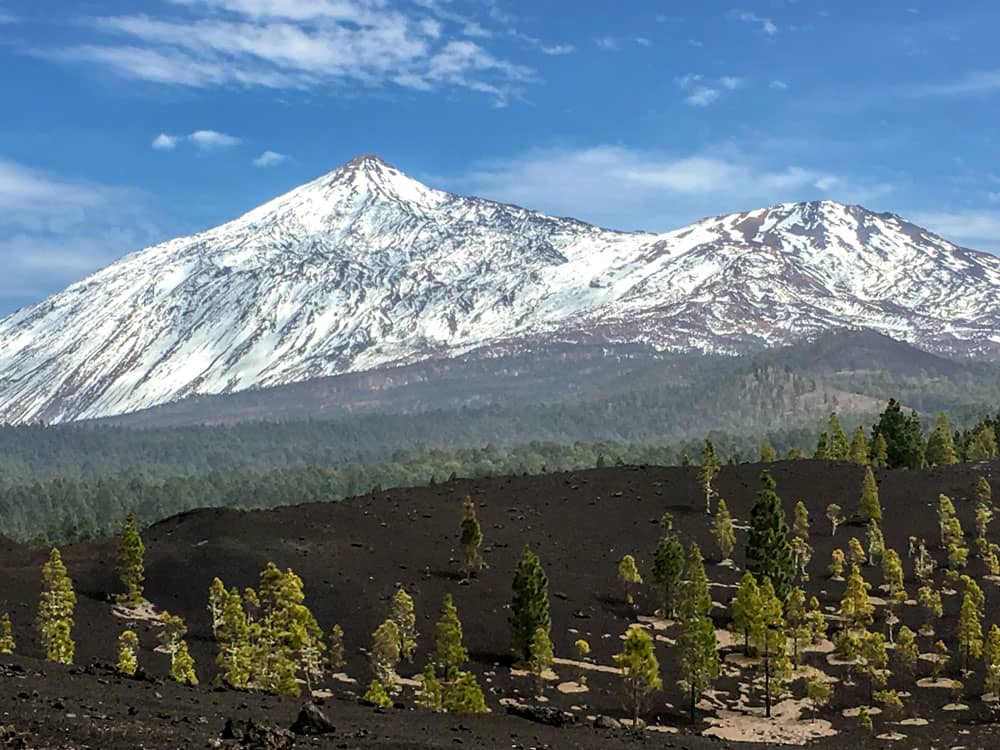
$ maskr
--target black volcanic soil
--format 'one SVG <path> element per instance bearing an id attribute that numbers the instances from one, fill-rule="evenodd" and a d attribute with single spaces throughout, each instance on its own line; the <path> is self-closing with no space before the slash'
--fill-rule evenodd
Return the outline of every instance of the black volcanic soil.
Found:
<path id="1" fill-rule="evenodd" d="M 532 702 L 532 681 L 509 674 L 507 613 L 512 571 L 525 544 L 540 554 L 550 582 L 555 655 L 572 659 L 572 642 L 586 637 L 598 664 L 612 666 L 620 636 L 639 615 L 651 615 L 654 605 L 644 588 L 638 592 L 635 609 L 626 605 L 616 575 L 619 558 L 631 552 L 647 578 L 663 512 L 671 512 L 685 542 L 697 541 L 707 555 L 709 579 L 718 584 L 734 584 L 742 573 L 719 564 L 693 468 L 628 467 L 561 474 L 454 482 L 430 487 L 394 490 L 350 500 L 247 513 L 228 510 L 199 510 L 166 520 L 145 531 L 147 596 L 156 606 L 184 616 L 190 628 L 189 641 L 204 686 L 195 689 L 124 679 L 97 668 L 66 668 L 43 662 L 33 623 L 45 551 L 0 543 L 0 591 L 14 618 L 18 649 L 0 673 L 0 722 L 30 735 L 36 747 L 145 748 L 207 747 L 229 717 L 250 717 L 288 727 L 302 700 L 212 690 L 214 651 L 206 605 L 208 585 L 218 575 L 229 586 L 256 586 L 258 573 L 268 561 L 293 569 L 305 580 L 307 600 L 325 631 L 338 622 L 346 630 L 347 673 L 359 683 L 330 682 L 325 708 L 339 732 L 321 740 L 299 739 L 302 747 L 554 747 L 609 748 L 637 744 L 694 748 L 726 746 L 721 740 L 700 737 L 712 712 L 701 711 L 694 726 L 688 722 L 671 649 L 658 643 L 664 686 L 644 718 L 677 729 L 678 734 L 648 734 L 641 739 L 589 728 L 586 715 L 624 716 L 616 674 L 588 672 L 589 692 L 564 696 L 553 683 L 546 689 L 547 705 L 576 711 L 584 726 L 557 730 L 505 715 L 500 697 Z M 420 672 L 432 645 L 433 626 L 444 593 L 454 594 L 470 654 L 493 713 L 487 716 L 434 715 L 412 709 L 412 690 L 404 689 L 401 708 L 380 713 L 355 701 L 371 677 L 364 652 L 373 630 L 387 616 L 388 600 L 399 583 L 415 597 L 421 638 L 416 663 L 399 669 L 404 677 Z M 814 743 L 820 746 L 994 747 L 996 728 L 989 705 L 980 701 L 981 673 L 966 677 L 962 711 L 941 711 L 955 700 L 950 690 L 919 688 L 910 680 L 889 685 L 911 693 L 902 716 L 874 716 L 876 734 L 904 734 L 897 743 L 875 740 L 841 712 L 866 702 L 867 688 L 837 686 L 832 705 L 821 713 L 838 734 Z M 886 542 L 903 556 L 909 594 L 917 589 L 906 554 L 908 535 L 937 539 L 936 499 L 940 492 L 952 496 L 967 533 L 974 529 L 970 497 L 980 474 L 991 479 L 999 464 L 968 464 L 929 470 L 879 473 Z M 823 509 L 833 501 L 849 512 L 855 508 L 864 470 L 855 466 L 803 461 L 769 465 L 789 516 L 795 500 L 804 499 L 812 514 L 812 579 L 806 588 L 827 606 L 837 606 L 844 587 L 824 574 L 832 549 L 864 535 L 862 526 L 847 524 L 831 539 Z M 77 664 L 114 662 L 117 635 L 130 623 L 111 614 L 110 597 L 119 588 L 114 571 L 115 539 L 66 547 L 63 553 L 79 594 L 76 625 Z M 469 584 L 455 574 L 461 501 L 467 494 L 477 502 L 488 568 Z M 724 466 L 717 485 L 738 523 L 748 518 L 762 465 Z M 155 652 L 152 632 L 138 623 L 144 669 L 162 678 L 167 658 Z M 946 615 L 935 636 L 951 641 L 959 596 L 945 596 Z M 997 585 L 986 580 L 987 625 L 1000 620 Z M 576 680 L 580 673 L 574 666 L 556 666 L 560 681 Z M 713 588 L 714 599 L 724 606 L 733 592 L 721 586 Z M 745 534 L 738 531 L 735 563 L 742 567 Z M 903 619 L 916 630 L 920 613 L 908 606 Z M 737 679 L 729 675 L 717 687 L 736 695 Z M 876 568 L 865 568 L 866 579 L 877 587 L 882 577 Z M 897 720 L 926 718 L 927 726 L 897 725 Z M 814 656 L 811 662 L 841 677 L 841 673 Z M 719 607 L 716 626 L 724 628 L 729 615 Z M 982 577 L 982 564 L 973 560 L 967 572 Z M 933 639 L 921 638 L 921 651 L 930 651 Z M 803 693 L 801 680 L 790 687 L 797 698 Z M 1000 520 L 990 536 L 1000 540 Z"/>

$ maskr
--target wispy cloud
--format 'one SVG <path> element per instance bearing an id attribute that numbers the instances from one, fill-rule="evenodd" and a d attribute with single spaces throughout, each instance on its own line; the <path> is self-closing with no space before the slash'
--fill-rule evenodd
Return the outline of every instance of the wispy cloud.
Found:
<path id="1" fill-rule="evenodd" d="M 953 81 L 929 85 L 915 89 L 913 93 L 920 95 L 956 96 L 994 93 L 1000 90 L 1000 70 L 994 71 L 981 71 L 971 72 Z"/>
<path id="2" fill-rule="evenodd" d="M 718 101 L 724 91 L 733 91 L 744 85 L 744 78 L 733 76 L 726 76 L 716 79 L 709 79 L 700 74 L 688 74 L 677 78 L 675 82 L 682 91 L 687 92 L 685 100 L 689 105 L 699 107 L 707 107 Z"/>
<path id="3" fill-rule="evenodd" d="M 138 14 L 103 16 L 92 20 L 91 29 L 98 37 L 70 47 L 36 49 L 33 54 L 76 64 L 89 63 L 109 70 L 119 76 L 162 84 L 202 88 L 224 86 L 283 88 L 313 90 L 337 83 L 378 89 L 392 86 L 418 91 L 452 88 L 486 93 L 502 104 L 519 94 L 524 86 L 538 79 L 534 71 L 496 55 L 471 38 L 487 39 L 494 34 L 473 19 L 452 12 L 447 1 L 423 0 L 414 6 L 392 6 L 380 0 L 168 0 L 180 12 L 154 17 Z"/>
<path id="4" fill-rule="evenodd" d="M 789 84 L 782 80 L 772 80 L 769 85 L 772 89 L 782 90 L 786 90 L 789 88 Z"/>
<path id="5" fill-rule="evenodd" d="M 151 145 L 154 150 L 173 151 L 181 142 L 189 142 L 201 151 L 206 151 L 235 146 L 242 142 L 240 138 L 214 130 L 198 130 L 186 135 L 173 135 L 165 133 L 161 133 L 154 138 Z"/>
<path id="6" fill-rule="evenodd" d="M 5 298 L 7 306 L 25 304 L 59 289 L 83 275 L 99 268 L 125 252 L 151 243 L 162 238 L 160 231 L 150 219 L 144 196 L 135 190 L 97 184 L 63 177 L 0 157 L 0 262 L 6 270 L 0 284 L 0 298 Z"/>
<path id="7" fill-rule="evenodd" d="M 487 162 L 462 177 L 444 181 L 452 189 L 507 201 L 616 228 L 662 230 L 678 227 L 704 216 L 758 207 L 777 202 L 825 198 L 861 202 L 883 194 L 891 188 L 881 183 L 859 180 L 809 165 L 782 163 L 778 153 L 769 164 L 747 157 L 749 149 L 736 146 L 683 155 L 672 155 L 603 144 L 592 148 L 532 151 L 513 158 Z"/>
<path id="8" fill-rule="evenodd" d="M 601 37 L 596 39 L 595 40 L 595 44 L 601 49 L 608 51 L 614 51 L 619 49 L 619 41 L 612 37 Z"/>
<path id="9" fill-rule="evenodd" d="M 761 31 L 767 35 L 772 36 L 778 34 L 778 26 L 769 18 L 760 16 L 752 12 L 740 10 L 735 10 L 731 12 L 731 17 L 741 22 L 758 25 Z"/>
<path id="10" fill-rule="evenodd" d="M 253 164 L 258 167 L 271 167 L 279 165 L 288 160 L 288 156 L 284 154 L 270 150 L 266 150 L 253 160 Z"/>
<path id="11" fill-rule="evenodd" d="M 565 44 L 558 44 L 560 45 L 544 46 L 540 48 L 545 55 L 558 56 L 572 54 L 576 49 L 573 45 Z"/>
<path id="12" fill-rule="evenodd" d="M 982 210 L 961 210 L 952 212 L 940 211 L 917 212 L 912 218 L 916 223 L 948 239 L 977 248 L 995 250 L 1000 248 L 1000 211 Z"/>

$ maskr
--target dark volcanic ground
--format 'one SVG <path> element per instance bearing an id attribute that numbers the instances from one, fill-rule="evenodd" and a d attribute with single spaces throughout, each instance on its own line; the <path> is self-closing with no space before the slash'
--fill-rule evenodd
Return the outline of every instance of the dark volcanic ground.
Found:
<path id="1" fill-rule="evenodd" d="M 689 725 L 670 648 L 657 644 L 665 690 L 655 696 L 645 720 L 676 728 L 680 734 L 648 734 L 643 740 L 582 726 L 559 730 L 505 715 L 499 698 L 533 699 L 532 681 L 509 674 L 507 613 L 512 573 L 524 544 L 539 553 L 550 581 L 555 656 L 571 658 L 573 641 L 586 637 L 598 664 L 611 666 L 626 627 L 655 608 L 646 588 L 639 589 L 636 609 L 626 606 L 616 574 L 621 555 L 633 553 L 648 580 L 661 514 L 671 511 L 683 540 L 701 543 L 716 602 L 726 605 L 741 572 L 719 565 L 694 468 L 629 467 L 552 475 L 453 482 L 431 487 L 394 490 L 344 501 L 249 513 L 205 509 L 169 519 L 145 531 L 147 596 L 157 607 L 182 615 L 191 629 L 188 638 L 203 685 L 211 686 L 215 653 L 206 606 L 208 585 L 216 574 L 229 586 L 256 586 L 258 573 L 268 561 L 293 569 L 305 580 L 307 601 L 325 631 L 338 622 L 346 632 L 349 674 L 358 684 L 331 681 L 325 709 L 339 730 L 318 743 L 324 747 L 552 747 L 611 748 L 639 743 L 660 747 L 722 747 L 723 741 L 698 737 L 712 712 L 700 711 L 695 725 Z M 301 705 L 300 700 L 128 680 L 94 669 L 66 668 L 42 662 L 33 622 L 45 552 L 5 542 L 0 545 L 0 585 L 15 622 L 18 651 L 0 677 L 0 722 L 30 735 L 38 747 L 139 748 L 208 747 L 229 717 L 251 717 L 288 727 Z M 487 716 L 434 715 L 412 710 L 412 690 L 405 689 L 400 699 L 405 708 L 382 713 L 356 703 L 370 677 L 365 649 L 398 583 L 415 597 L 421 638 L 415 663 L 399 669 L 404 677 L 420 672 L 431 648 L 433 628 L 444 593 L 454 594 L 467 644 L 493 713 Z M 889 684 L 911 693 L 902 716 L 874 716 L 876 734 L 904 734 L 895 742 L 875 740 L 841 712 L 866 702 L 866 688 L 837 686 L 832 705 L 822 713 L 838 734 L 818 742 L 820 746 L 994 747 L 996 728 L 990 706 L 980 701 L 981 673 L 966 677 L 962 711 L 941 711 L 956 700 L 950 690 L 917 688 L 912 679 Z M 977 477 L 997 471 L 997 464 L 968 464 L 919 472 L 901 471 L 879 473 L 886 543 L 902 554 L 911 597 L 917 588 L 906 556 L 908 535 L 937 540 L 937 494 L 953 497 L 967 534 L 973 530 L 971 497 Z M 863 475 L 862 467 L 801 460 L 769 465 L 789 517 L 795 500 L 803 499 L 811 510 L 814 553 L 808 590 L 829 607 L 837 606 L 845 584 L 828 580 L 825 571 L 833 547 L 845 548 L 851 535 L 864 541 L 864 528 L 847 524 L 831 539 L 823 511 L 830 501 L 854 511 Z M 78 665 L 114 662 L 117 636 L 129 623 L 111 614 L 110 595 L 120 588 L 113 568 L 116 539 L 64 548 L 64 556 L 79 593 L 75 631 Z M 617 675 L 588 671 L 589 692 L 564 696 L 553 683 L 545 690 L 550 704 L 579 714 L 624 716 Z M 468 494 L 477 502 L 488 570 L 467 585 L 455 573 L 462 498 Z M 724 466 L 717 485 L 738 523 L 748 519 L 762 465 Z M 153 675 L 166 676 L 166 656 L 152 652 L 154 637 L 139 623 L 143 666 Z M 950 596 L 936 637 L 950 641 L 960 597 Z M 987 626 L 1000 620 L 997 584 L 986 580 Z M 560 682 L 578 679 L 577 667 L 556 665 Z M 739 676 L 729 675 L 717 686 L 735 695 Z M 920 613 L 904 606 L 903 619 L 916 630 Z M 742 567 L 745 533 L 737 532 L 736 564 Z M 865 568 L 866 579 L 877 587 L 882 577 L 877 568 Z M 926 726 L 898 725 L 896 721 L 925 718 Z M 720 606 L 716 626 L 725 627 L 729 614 Z M 841 676 L 819 656 L 809 662 Z M 982 577 L 982 565 L 974 560 L 967 572 Z M 795 697 L 803 695 L 802 680 L 790 685 Z M 921 638 L 921 651 L 930 651 L 933 639 Z M 990 535 L 1000 540 L 1000 520 Z"/>

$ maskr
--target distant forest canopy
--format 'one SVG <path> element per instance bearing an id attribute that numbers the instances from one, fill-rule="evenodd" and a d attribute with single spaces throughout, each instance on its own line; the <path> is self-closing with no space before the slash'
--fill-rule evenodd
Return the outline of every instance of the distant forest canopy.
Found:
<path id="1" fill-rule="evenodd" d="M 946 415 L 940 413 L 929 430 L 916 412 L 906 411 L 892 399 L 869 430 L 859 425 L 845 428 L 837 414 L 831 414 L 820 432 L 800 428 L 772 433 L 765 438 L 711 434 L 709 438 L 665 444 L 604 442 L 563 444 L 536 442 L 513 448 L 486 447 L 474 449 L 432 450 L 417 456 L 398 456 L 396 461 L 349 465 L 333 468 L 315 466 L 269 469 L 234 467 L 212 472 L 165 477 L 133 469 L 93 479 L 86 472 L 28 483 L 7 481 L 0 485 L 0 533 L 22 541 L 65 542 L 115 533 L 126 514 L 133 511 L 146 525 L 195 507 L 265 508 L 316 501 L 330 501 L 391 487 L 424 485 L 457 477 L 469 478 L 575 470 L 619 464 L 678 465 L 700 460 L 707 439 L 713 443 L 713 453 L 730 462 L 805 458 L 850 461 L 891 468 L 919 468 L 926 465 L 990 459 L 998 455 L 996 434 L 1000 427 L 1000 414 L 982 419 L 965 429 L 953 431 Z M 47 431 L 32 427 L 26 433 L 45 435 Z M 119 439 L 131 432 L 109 431 Z"/>

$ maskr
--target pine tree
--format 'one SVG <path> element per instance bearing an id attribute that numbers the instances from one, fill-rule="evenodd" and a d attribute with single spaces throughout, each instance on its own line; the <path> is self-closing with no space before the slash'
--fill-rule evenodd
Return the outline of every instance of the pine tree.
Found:
<path id="1" fill-rule="evenodd" d="M 885 549 L 884 537 L 878 522 L 872 518 L 868 523 L 866 530 L 867 550 L 867 554 L 868 564 L 874 566 L 880 561 Z"/>
<path id="2" fill-rule="evenodd" d="M 483 536 L 477 517 L 476 508 L 470 497 L 466 497 L 463 506 L 463 515 L 460 532 L 460 542 L 463 554 L 462 573 L 467 576 L 474 576 L 482 570 L 484 563 L 481 552 Z"/>
<path id="3" fill-rule="evenodd" d="M 625 599 L 627 603 L 631 605 L 634 601 L 630 588 L 631 585 L 641 585 L 643 581 L 632 555 L 626 554 L 621 560 L 618 567 L 618 577 L 624 587 Z"/>
<path id="4" fill-rule="evenodd" d="M 0 619 L 0 654 L 9 655 L 14 653 L 16 646 L 13 634 L 11 619 L 9 613 L 5 612 Z"/>
<path id="5" fill-rule="evenodd" d="M 831 562 L 828 568 L 828 571 L 831 577 L 835 579 L 840 579 L 843 575 L 845 564 L 845 556 L 842 550 L 838 549 L 834 549 L 831 554 Z"/>
<path id="6" fill-rule="evenodd" d="M 218 632 L 222 622 L 222 615 L 225 607 L 228 594 L 222 581 L 218 577 L 214 577 L 209 589 L 208 602 L 208 610 L 210 614 L 213 637 L 218 639 Z"/>
<path id="7" fill-rule="evenodd" d="M 875 520 L 881 523 L 882 517 L 882 509 L 879 499 L 878 488 L 871 467 L 867 467 L 864 479 L 862 484 L 861 497 L 859 503 L 859 515 L 864 521 Z"/>
<path id="8" fill-rule="evenodd" d="M 943 616 L 943 606 L 940 593 L 929 586 L 921 586 L 917 592 L 917 600 L 924 612 L 925 616 L 925 620 L 924 624 L 921 628 L 921 635 L 933 635 L 934 631 L 934 622 Z"/>
<path id="9" fill-rule="evenodd" d="M 877 442 L 880 437 L 885 446 L 886 460 L 888 468 L 906 467 L 913 469 L 919 469 L 924 461 L 924 447 L 923 433 L 919 418 L 915 411 L 907 415 L 903 414 L 900 404 L 891 398 L 886 408 L 881 414 L 878 422 L 872 429 L 873 439 Z M 877 464 L 879 447 L 875 444 L 873 451 L 875 460 L 872 462 Z"/>
<path id="10" fill-rule="evenodd" d="M 796 537 L 808 541 L 809 537 L 809 517 L 808 510 L 802 501 L 798 501 L 794 507 L 792 533 Z"/>
<path id="11" fill-rule="evenodd" d="M 514 576 L 510 620 L 513 650 L 516 657 L 526 665 L 532 657 L 531 644 L 536 630 L 540 627 L 548 632 L 551 628 L 551 620 L 549 612 L 548 582 L 538 557 L 529 549 L 525 548 Z"/>
<path id="12" fill-rule="evenodd" d="M 773 463 L 778 459 L 775 451 L 766 438 L 761 443 L 759 449 L 759 458 L 762 463 Z"/>
<path id="13" fill-rule="evenodd" d="M 654 554 L 653 577 L 664 616 L 669 618 L 673 616 L 676 591 L 684 566 L 684 549 L 672 527 L 672 520 L 669 514 L 665 514 L 661 522 L 661 535 Z"/>
<path id="14" fill-rule="evenodd" d="M 144 601 L 143 593 L 144 571 L 144 555 L 145 549 L 140 535 L 138 531 L 135 514 L 130 512 L 127 516 L 122 530 L 117 555 L 119 576 L 127 592 L 118 596 L 119 601 L 130 606 L 137 606 Z"/>
<path id="15" fill-rule="evenodd" d="M 901 626 L 897 635 L 894 653 L 898 666 L 898 670 L 903 671 L 906 675 L 910 676 L 914 673 L 919 657 L 919 646 L 917 641 L 916 635 L 907 625 Z"/>
<path id="16" fill-rule="evenodd" d="M 741 580 L 732 607 L 732 622 L 730 630 L 734 635 L 744 639 L 744 654 L 751 654 L 751 644 L 757 643 L 761 639 L 764 626 L 762 607 L 759 588 L 754 576 L 748 571 Z"/>
<path id="17" fill-rule="evenodd" d="M 377 707 L 384 708 L 391 708 L 393 704 L 386 688 L 378 679 L 373 679 L 363 698 L 367 702 Z"/>
<path id="18" fill-rule="evenodd" d="M 806 621 L 810 628 L 812 640 L 817 643 L 826 637 L 828 626 L 827 621 L 817 597 L 814 596 L 809 599 L 809 607 L 806 613 Z"/>
<path id="19" fill-rule="evenodd" d="M 413 653 L 417 645 L 416 619 L 413 600 L 401 586 L 393 596 L 390 613 L 390 617 L 395 623 L 399 632 L 400 639 L 399 650 L 401 659 L 409 662 L 413 662 Z"/>
<path id="20" fill-rule="evenodd" d="M 855 431 L 849 448 L 848 457 L 849 462 L 855 464 L 864 465 L 869 463 L 869 446 L 863 428 L 859 426 Z"/>
<path id="21" fill-rule="evenodd" d="M 249 628 L 242 598 L 238 590 L 234 586 L 227 594 L 223 607 L 217 633 L 219 648 L 216 663 L 219 670 L 216 679 L 218 683 L 237 689 L 244 689 L 248 687 L 251 676 Z"/>
<path id="22" fill-rule="evenodd" d="M 864 633 L 861 638 L 860 659 L 860 669 L 867 677 L 869 697 L 869 703 L 874 699 L 874 686 L 884 686 L 886 682 L 886 669 L 889 661 L 884 636 L 880 633 Z"/>
<path id="23" fill-rule="evenodd" d="M 735 546 L 735 532 L 734 525 L 725 500 L 720 498 L 717 504 L 713 526 L 711 532 L 717 543 L 723 560 L 729 559 Z"/>
<path id="24" fill-rule="evenodd" d="M 828 704 L 833 694 L 833 686 L 829 683 L 821 679 L 808 679 L 806 685 L 806 695 L 812 706 L 814 712 L 818 712 L 820 708 Z"/>
<path id="25" fill-rule="evenodd" d="M 529 670 L 535 677 L 540 693 L 544 682 L 544 675 L 551 667 L 554 659 L 553 648 L 548 630 L 542 627 L 538 627 L 533 635 L 531 646 L 531 657 L 528 664 Z"/>
<path id="26" fill-rule="evenodd" d="M 819 435 L 813 457 L 816 460 L 827 460 L 830 458 L 829 439 L 829 435 L 827 431 L 822 431 Z"/>
<path id="27" fill-rule="evenodd" d="M 432 665 L 428 664 L 425 668 L 423 673 L 420 687 L 417 692 L 415 697 L 415 701 L 417 705 L 426 710 L 438 712 L 442 711 L 444 707 L 443 691 L 443 687 L 441 682 L 438 678 Z"/>
<path id="28" fill-rule="evenodd" d="M 693 543 L 690 548 L 678 606 L 681 633 L 677 642 L 681 672 L 680 687 L 689 693 L 691 719 L 693 723 L 697 697 L 710 687 L 719 676 L 720 672 L 717 640 L 711 615 L 712 601 L 700 549 Z"/>
<path id="29" fill-rule="evenodd" d="M 388 691 L 395 692 L 397 681 L 396 669 L 400 661 L 400 636 L 398 627 L 393 620 L 387 619 L 376 630 L 373 634 L 373 645 L 369 656 L 375 679 Z"/>
<path id="30" fill-rule="evenodd" d="M 870 624 L 874 608 L 869 602 L 869 597 L 868 593 L 871 587 L 864 579 L 858 566 L 854 565 L 848 578 L 847 585 L 842 599 L 840 612 L 846 623 L 852 628 L 860 628 Z"/>
<path id="31" fill-rule="evenodd" d="M 831 523 L 831 536 L 835 536 L 838 527 L 844 520 L 841 506 L 834 503 L 827 505 L 826 516 Z"/>
<path id="32" fill-rule="evenodd" d="M 440 618 L 435 626 L 435 652 L 436 664 L 444 675 L 452 669 L 460 669 L 468 659 L 468 653 L 463 644 L 463 636 L 462 625 L 460 621 L 451 594 L 446 594 L 443 600 Z"/>
<path id="33" fill-rule="evenodd" d="M 846 461 L 848 458 L 850 447 L 845 433 L 841 425 L 836 412 L 832 412 L 829 418 L 829 439 L 827 452 L 827 456 L 830 460 L 841 461 Z"/>
<path id="34" fill-rule="evenodd" d="M 333 672 L 337 672 L 343 669 L 345 664 L 344 629 L 339 624 L 335 624 L 332 628 L 328 641 L 328 653 L 327 658 L 329 667 Z"/>
<path id="35" fill-rule="evenodd" d="M 866 561 L 867 557 L 866 553 L 863 547 L 856 537 L 852 537 L 849 541 L 848 548 L 848 561 L 853 565 L 861 565 Z"/>
<path id="36" fill-rule="evenodd" d="M 788 628 L 788 634 L 792 641 L 792 651 L 794 664 L 798 667 L 800 655 L 799 642 L 812 640 L 812 630 L 807 621 L 805 593 L 801 588 L 793 587 L 785 604 L 785 618 Z"/>
<path id="37" fill-rule="evenodd" d="M 42 567 L 43 584 L 37 618 L 37 625 L 46 653 L 46 658 L 56 663 L 71 664 L 74 656 L 75 645 L 71 635 L 76 599 L 72 581 L 63 562 L 58 548 L 52 548 L 48 561 Z"/>
<path id="38" fill-rule="evenodd" d="M 877 469 L 884 469 L 888 467 L 888 448 L 886 440 L 881 434 L 877 434 L 873 440 L 871 448 L 871 458 L 870 465 Z"/>
<path id="39" fill-rule="evenodd" d="M 775 482 L 768 473 L 764 472 L 761 476 L 763 487 L 757 494 L 757 499 L 751 511 L 750 528 L 746 552 L 747 568 L 761 582 L 764 577 L 770 578 L 780 599 L 784 599 L 788 594 L 795 571 L 792 549 L 787 537 L 788 531 L 780 499 L 775 491 Z"/>
<path id="40" fill-rule="evenodd" d="M 997 457 L 998 450 L 995 432 L 993 428 L 982 424 L 975 432 L 966 450 L 967 460 L 974 461 L 989 460 Z"/>
<path id="41" fill-rule="evenodd" d="M 761 643 L 755 644 L 759 652 L 763 654 L 769 679 L 766 688 L 766 715 L 770 717 L 770 702 L 772 698 L 780 695 L 784 684 L 792 673 L 792 666 L 787 654 L 786 623 L 783 614 L 783 602 L 778 597 L 770 578 L 765 577 L 760 586 L 761 607 L 763 623 Z"/>
<path id="42" fill-rule="evenodd" d="M 706 513 L 711 515 L 711 502 L 714 492 L 713 483 L 720 470 L 720 462 L 715 450 L 714 446 L 711 440 L 706 438 L 704 442 L 701 464 L 698 473 L 698 481 L 704 494 L 706 503 Z"/>
<path id="43" fill-rule="evenodd" d="M 900 557 L 892 548 L 885 550 L 882 559 L 882 568 L 884 587 L 888 594 L 888 613 L 886 619 L 888 630 L 888 636 L 890 643 L 894 642 L 892 626 L 899 622 L 895 614 L 895 607 L 904 602 L 907 598 L 904 582 L 902 564 Z"/>
<path id="44" fill-rule="evenodd" d="M 939 412 L 936 424 L 929 437 L 926 450 L 926 461 L 928 465 L 946 465 L 958 463 L 958 457 L 956 453 L 948 419 L 944 412 Z"/>
<path id="45" fill-rule="evenodd" d="M 125 630 L 120 635 L 118 639 L 119 648 L 117 666 L 117 671 L 122 674 L 128 676 L 134 676 L 138 668 L 137 650 L 139 643 L 137 635 L 131 630 Z"/>
<path id="46" fill-rule="evenodd" d="M 640 626 L 632 626 L 627 632 L 621 651 L 615 658 L 615 662 L 621 671 L 628 703 L 632 711 L 634 729 L 639 727 L 639 717 L 645 697 L 650 693 L 662 687 L 659 664 L 654 652 L 654 644 L 652 638 L 646 630 Z"/>
<path id="47" fill-rule="evenodd" d="M 186 641 L 181 640 L 178 646 L 177 652 L 173 655 L 169 673 L 170 677 L 179 683 L 191 686 L 197 686 L 199 682 L 195 672 L 195 663 L 193 657 L 190 655 L 188 646 Z"/>
<path id="48" fill-rule="evenodd" d="M 443 702 L 445 711 L 452 713 L 485 713 L 489 710 L 486 705 L 484 695 L 476 677 L 470 672 L 459 671 L 453 668 L 449 673 L 447 682 L 444 688 Z"/>
<path id="49" fill-rule="evenodd" d="M 992 625 L 985 640 L 983 652 L 985 671 L 984 690 L 994 696 L 1000 697 L 1000 627 Z"/>
<path id="50" fill-rule="evenodd" d="M 970 660 L 979 658 L 983 651 L 983 633 L 982 626 L 983 608 L 985 600 L 982 590 L 978 586 L 970 577 L 965 577 L 965 589 L 957 626 L 957 635 L 963 670 L 969 669 Z"/>
<path id="51" fill-rule="evenodd" d="M 801 581 L 806 582 L 809 580 L 808 567 L 812 557 L 813 549 L 802 537 L 795 536 L 792 540 L 791 544 L 793 555 L 794 566 L 798 573 Z"/>

